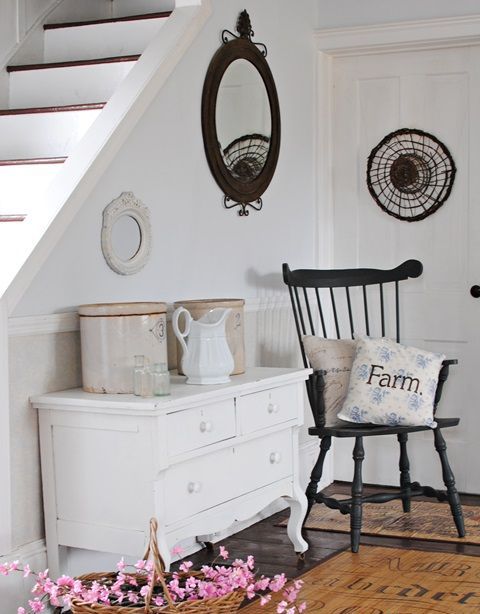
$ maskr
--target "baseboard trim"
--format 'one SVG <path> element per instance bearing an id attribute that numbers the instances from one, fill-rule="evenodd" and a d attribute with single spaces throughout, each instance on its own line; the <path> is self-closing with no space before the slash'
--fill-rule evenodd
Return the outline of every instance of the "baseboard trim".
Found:
<path id="1" fill-rule="evenodd" d="M 10 552 L 0 555 L 0 560 L 18 560 L 26 563 L 37 557 L 46 557 L 46 544 L 44 539 L 34 541 L 17 547 Z"/>

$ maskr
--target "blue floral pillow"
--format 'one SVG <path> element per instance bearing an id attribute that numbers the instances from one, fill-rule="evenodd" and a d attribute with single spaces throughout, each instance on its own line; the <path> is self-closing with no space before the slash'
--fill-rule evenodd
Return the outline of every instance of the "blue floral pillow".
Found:
<path id="1" fill-rule="evenodd" d="M 347 396 L 338 417 L 349 422 L 396 426 L 423 426 L 436 427 L 433 414 L 433 406 L 440 368 L 446 356 L 402 345 L 386 338 L 374 339 L 359 337 L 357 341 L 356 351 L 351 373 Z"/>

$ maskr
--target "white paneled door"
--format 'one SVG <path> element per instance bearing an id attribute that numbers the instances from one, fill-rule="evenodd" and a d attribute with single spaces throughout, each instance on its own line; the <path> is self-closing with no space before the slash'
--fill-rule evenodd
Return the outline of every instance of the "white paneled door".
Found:
<path id="1" fill-rule="evenodd" d="M 365 266 L 389 268 L 411 258 L 419 259 L 424 264 L 424 273 L 419 279 L 407 281 L 408 290 L 404 302 L 403 341 L 446 354 L 450 358 L 459 358 L 459 365 L 452 368 L 438 415 L 461 416 L 461 426 L 446 432 L 449 454 L 459 489 L 465 492 L 480 492 L 479 450 L 480 412 L 477 408 L 480 381 L 478 365 L 480 361 L 480 300 L 469 295 L 471 286 L 480 282 L 480 46 L 338 57 L 333 60 L 332 140 L 334 240 L 334 265 L 338 267 Z M 424 220 L 410 223 L 393 218 L 380 209 L 369 194 L 366 183 L 367 156 L 385 135 L 399 128 L 416 128 L 432 133 L 449 148 L 458 170 L 451 196 L 437 212 Z M 365 481 L 398 484 L 398 453 L 396 439 L 369 442 L 365 464 Z M 441 484 L 441 473 L 430 432 L 411 437 L 412 477 L 425 483 Z M 346 442 L 340 442 L 335 449 L 336 479 L 352 479 L 351 451 Z"/>

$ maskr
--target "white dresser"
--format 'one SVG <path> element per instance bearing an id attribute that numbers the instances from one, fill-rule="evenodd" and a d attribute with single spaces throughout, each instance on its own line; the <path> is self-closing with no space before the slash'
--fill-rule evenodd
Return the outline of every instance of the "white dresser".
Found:
<path id="1" fill-rule="evenodd" d="M 305 380 L 311 371 L 304 369 L 252 368 L 242 375 L 234 376 L 229 384 L 210 386 L 187 385 L 183 376 L 172 376 L 172 394 L 168 397 L 141 398 L 130 395 L 104 395 L 87 393 L 77 389 L 37 396 L 32 399 L 33 406 L 39 410 L 41 455 L 48 562 L 51 574 L 60 573 L 59 545 L 136 556 L 142 555 L 147 540 L 149 519 L 154 515 L 159 521 L 159 544 L 166 563 L 170 563 L 170 551 L 177 542 L 188 537 L 214 533 L 252 516 L 279 497 L 285 498 L 291 509 L 288 533 L 296 552 L 304 552 L 309 547 L 301 535 L 301 524 L 306 508 L 306 499 L 298 481 L 298 430 L 303 421 Z"/>

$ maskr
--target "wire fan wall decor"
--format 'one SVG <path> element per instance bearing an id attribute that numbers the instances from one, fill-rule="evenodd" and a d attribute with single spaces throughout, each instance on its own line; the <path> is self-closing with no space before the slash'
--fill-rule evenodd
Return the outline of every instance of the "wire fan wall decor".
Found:
<path id="1" fill-rule="evenodd" d="M 423 219 L 435 212 L 449 197 L 457 171 L 452 157 L 447 147 L 433 135 L 420 130 L 408 129 L 401 129 L 387 135 L 372 151 L 368 159 L 367 174 L 367 183 L 370 193 L 378 205 L 387 213 L 401 220 L 416 221 Z"/>
<path id="2" fill-rule="evenodd" d="M 223 151 L 223 158 L 226 166 L 234 178 L 241 182 L 249 182 L 258 177 L 264 168 L 269 149 L 270 139 L 264 135 L 258 134 L 253 134 L 240 137 L 231 142 Z"/>

